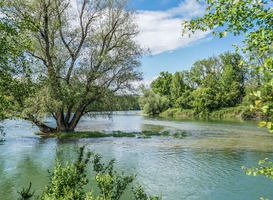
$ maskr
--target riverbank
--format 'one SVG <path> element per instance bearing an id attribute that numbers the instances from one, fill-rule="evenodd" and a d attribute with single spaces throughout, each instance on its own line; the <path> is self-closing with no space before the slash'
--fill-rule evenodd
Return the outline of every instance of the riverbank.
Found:
<path id="1" fill-rule="evenodd" d="M 253 119 L 266 118 L 270 117 L 261 112 L 254 110 L 251 111 L 249 107 L 247 106 L 236 106 L 238 107 L 222 108 L 223 109 L 213 111 L 209 113 L 197 113 L 192 109 L 183 109 L 175 108 L 169 109 L 159 114 L 160 117 L 171 118 L 181 119 L 190 118 L 203 118 L 224 119 Z"/>

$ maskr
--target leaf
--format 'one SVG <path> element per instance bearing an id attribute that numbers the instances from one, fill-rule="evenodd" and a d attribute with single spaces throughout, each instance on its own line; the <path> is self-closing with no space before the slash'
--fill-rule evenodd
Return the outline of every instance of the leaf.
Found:
<path id="1" fill-rule="evenodd" d="M 263 127 L 266 126 L 267 123 L 263 121 L 261 122 L 259 122 L 259 127 Z"/>
<path id="2" fill-rule="evenodd" d="M 239 63 L 239 66 L 243 66 L 245 63 L 244 59 L 243 61 L 242 59 Z"/>
<path id="3" fill-rule="evenodd" d="M 258 92 L 253 92 L 253 95 L 257 97 L 261 98 L 261 91 L 256 91 Z"/>
<path id="4" fill-rule="evenodd" d="M 266 46 L 262 47 L 258 50 L 263 51 L 268 49 L 268 47 Z"/>
<path id="5" fill-rule="evenodd" d="M 265 105 L 267 106 L 263 106 L 261 109 L 263 113 L 267 113 L 267 112 L 269 108 L 269 106 Z"/>
<path id="6" fill-rule="evenodd" d="M 248 176 L 252 174 L 252 171 L 251 170 L 247 170 L 246 172 L 246 176 L 247 174 Z"/>
<path id="7" fill-rule="evenodd" d="M 272 128 L 272 122 L 267 122 L 267 128 L 271 130 Z"/>
<path id="8" fill-rule="evenodd" d="M 256 100 L 255 103 L 256 107 L 257 105 L 258 107 L 261 102 L 261 100 Z"/>

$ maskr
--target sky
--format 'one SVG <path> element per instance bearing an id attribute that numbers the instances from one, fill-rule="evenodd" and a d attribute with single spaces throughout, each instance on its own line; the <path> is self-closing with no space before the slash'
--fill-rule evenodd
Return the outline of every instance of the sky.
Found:
<path id="1" fill-rule="evenodd" d="M 187 20 L 202 16 L 205 11 L 205 5 L 199 3 L 194 0 L 130 0 L 130 4 L 137 11 L 137 21 L 140 32 L 136 39 L 144 47 L 150 49 L 150 55 L 144 56 L 141 60 L 144 80 L 147 84 L 159 76 L 159 72 L 166 71 L 173 73 L 177 71 L 189 70 L 194 62 L 201 59 L 205 59 L 212 56 L 216 56 L 227 51 L 235 52 L 235 47 L 231 44 L 241 44 L 242 38 L 231 35 L 220 39 L 212 36 L 212 31 L 202 32 L 203 31 L 198 31 L 189 38 L 188 36 L 182 36 L 182 28 L 181 26 L 183 19 L 188 19 Z"/>

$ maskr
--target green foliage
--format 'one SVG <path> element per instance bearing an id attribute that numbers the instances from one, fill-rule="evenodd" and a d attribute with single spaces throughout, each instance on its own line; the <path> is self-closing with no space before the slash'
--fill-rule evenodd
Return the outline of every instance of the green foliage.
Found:
<path id="1" fill-rule="evenodd" d="M 143 96 L 139 98 L 139 103 L 142 109 L 145 114 L 154 115 L 158 115 L 169 107 L 169 100 L 164 96 L 160 96 L 160 95 L 155 93 L 151 90 L 148 89 L 144 89 L 143 94 Z"/>
<path id="2" fill-rule="evenodd" d="M 101 156 L 95 155 L 94 157 L 93 164 L 93 168 L 96 173 L 95 179 L 98 184 L 98 186 L 100 190 L 101 196 L 100 194 L 100 199 L 105 200 L 116 200 L 120 199 L 121 196 L 129 184 L 133 182 L 134 178 L 134 176 L 124 176 L 124 173 L 120 174 L 116 171 L 113 170 L 114 160 L 111 160 L 108 165 L 103 164 L 101 161 Z"/>
<path id="3" fill-rule="evenodd" d="M 262 175 L 267 177 L 273 179 L 273 163 L 266 158 L 267 159 L 262 160 L 258 163 L 259 167 L 255 168 L 247 168 L 244 166 L 241 168 L 245 170 L 246 175 L 254 175 L 252 176 Z"/>
<path id="4" fill-rule="evenodd" d="M 30 48 L 30 44 L 27 40 L 27 36 L 25 27 L 26 23 L 20 23 L 11 18 L 3 17 L 4 13 L 1 13 L 2 8 L 6 5 L 6 1 L 1 1 L 0 8 L 0 13 L 3 15 L 0 19 L 0 59 L 0 99 L 0 120 L 5 119 L 13 115 L 15 110 L 17 111 L 21 109 L 20 108 L 19 100 L 21 100 L 28 95 L 25 90 L 28 87 L 27 78 L 29 74 L 29 67 L 28 62 L 24 53 L 25 50 Z"/>
<path id="5" fill-rule="evenodd" d="M 137 35 L 138 30 L 134 20 L 134 13 L 128 7 L 126 1 L 120 0 L 93 0 L 82 3 L 78 2 L 79 12 L 74 12 L 70 9 L 75 8 L 70 1 L 56 0 L 52 1 L 42 0 L 25 1 L 17 0 L 5 0 L 0 7 L 0 29 L 1 33 L 0 40 L 0 73 L 1 77 L 0 84 L 0 108 L 1 118 L 12 117 L 19 117 L 32 122 L 39 127 L 41 132 L 48 133 L 59 131 L 69 132 L 74 130 L 82 116 L 93 111 L 110 111 L 117 108 L 116 101 L 120 95 L 132 88 L 130 83 L 141 79 L 142 75 L 139 69 L 140 65 L 139 58 L 143 55 L 143 50 L 133 38 Z M 132 101 L 124 99 L 120 102 L 124 104 L 117 109 L 123 109 L 127 107 L 135 108 L 137 100 Z M 54 118 L 56 122 L 56 127 L 50 127 L 41 120 L 48 115 Z"/>
<path id="6" fill-rule="evenodd" d="M 172 78 L 172 80 L 170 88 L 171 98 L 172 102 L 175 102 L 175 106 L 176 104 L 176 100 L 180 97 L 185 93 L 185 90 L 187 90 L 189 86 L 187 86 L 184 82 L 184 73 L 180 72 L 175 72 Z"/>
<path id="7" fill-rule="evenodd" d="M 151 83 L 151 88 L 156 94 L 160 94 L 162 96 L 170 97 L 171 93 L 171 92 L 172 74 L 168 72 L 160 72 L 160 76 L 155 80 Z"/>
<path id="8" fill-rule="evenodd" d="M 114 160 L 111 160 L 107 165 L 100 160 L 102 159 L 100 155 L 96 155 L 89 151 L 85 153 L 85 147 L 82 147 L 78 153 L 78 158 L 75 162 L 71 163 L 67 163 L 63 167 L 57 159 L 55 163 L 54 170 L 50 175 L 50 181 L 41 196 L 35 197 L 36 199 L 41 200 L 119 200 L 128 186 L 132 183 L 136 176 L 127 176 L 114 170 Z M 96 197 L 93 196 L 92 191 L 86 191 L 86 187 L 89 181 L 86 170 L 90 168 L 89 164 L 92 164 L 93 171 L 95 172 L 95 180 L 97 183 L 100 190 L 100 195 Z M 141 186 L 136 187 L 138 188 L 133 188 L 134 200 L 142 200 L 149 196 L 149 199 L 154 200 L 159 200 L 162 198 L 159 196 L 154 197 L 147 194 Z M 31 183 L 28 189 L 24 189 L 20 192 L 18 192 L 20 196 L 19 200 L 29 200 L 34 197 L 34 191 L 30 193 Z"/>
<path id="9" fill-rule="evenodd" d="M 216 119 L 247 119 L 260 117 L 265 118 L 269 117 L 260 112 L 261 111 L 255 110 L 250 110 L 249 106 L 235 106 L 237 107 L 220 108 L 222 109 L 215 110 L 209 113 L 209 118 Z M 198 113 L 200 114 L 195 113 L 193 109 L 184 109 L 172 108 L 165 111 L 160 114 L 161 117 L 168 118 L 168 117 L 180 119 L 189 118 L 198 118 L 207 117 L 202 113 Z"/>
<path id="10" fill-rule="evenodd" d="M 189 137 L 191 135 L 187 132 L 183 131 L 184 132 L 177 132 L 173 134 L 173 137 L 178 139 L 182 139 L 186 137 Z"/>
<path id="11" fill-rule="evenodd" d="M 93 132 L 60 132 L 55 134 L 58 139 L 71 139 L 88 138 L 98 138 L 109 137 L 112 135 L 102 132 L 95 131 Z"/>
<path id="12" fill-rule="evenodd" d="M 84 147 L 80 148 L 78 159 L 74 163 L 70 164 L 68 163 L 64 166 L 61 165 L 58 160 L 55 163 L 54 169 L 53 173 L 50 173 L 50 182 L 45 188 L 45 190 L 39 199 L 42 200 L 47 200 L 49 199 L 54 200 L 79 199 L 85 199 L 85 193 L 84 189 L 88 182 L 86 173 L 86 169 L 87 165 L 91 158 L 93 154 L 89 152 L 85 154 L 84 151 Z"/>
<path id="13" fill-rule="evenodd" d="M 273 47 L 272 43 L 273 39 L 273 23 L 272 18 L 273 16 L 272 1 L 260 0 L 247 0 L 243 1 L 237 0 L 230 1 L 222 0 L 206 0 L 207 6 L 207 11 L 204 16 L 188 21 L 184 21 L 183 26 L 183 34 L 189 34 L 193 33 L 197 30 L 201 30 L 205 31 L 214 29 L 214 36 L 218 35 L 220 38 L 225 36 L 229 33 L 233 33 L 235 35 L 242 35 L 245 37 L 243 41 L 245 45 L 240 49 L 237 45 L 237 50 L 241 49 L 244 53 L 248 53 L 250 61 L 250 66 L 254 69 L 256 78 L 257 87 L 255 88 L 257 92 L 254 95 L 258 98 L 252 108 L 259 109 L 266 113 L 272 113 L 272 98 L 273 94 L 272 90 L 273 86 L 272 76 L 273 70 L 273 56 L 272 58 Z M 272 122 L 262 122 L 261 126 L 266 125 L 272 133 Z M 232 84 L 232 88 L 241 86 Z M 248 101 L 248 105 L 253 103 Z M 245 64 L 242 60 L 241 64 Z M 235 96 L 237 95 L 233 92 Z"/>
<path id="14" fill-rule="evenodd" d="M 195 114 L 193 109 L 184 109 L 176 108 L 172 108 L 170 109 L 169 109 L 161 113 L 160 114 L 161 117 L 168 117 L 181 119 L 182 118 L 192 118 L 196 116 L 196 114 Z"/>
<path id="15" fill-rule="evenodd" d="M 237 0 L 232 1 L 218 0 L 206 0 L 207 6 L 207 13 L 203 17 L 194 19 L 183 23 L 183 32 L 185 35 L 189 31 L 193 33 L 197 30 L 203 30 L 203 31 L 217 27 L 223 27 L 223 29 L 216 29 L 213 35 L 217 35 L 220 37 L 224 37 L 228 33 L 232 33 L 235 35 L 239 35 L 244 34 L 245 38 L 244 42 L 247 46 L 243 49 L 250 51 L 257 50 L 259 51 L 258 55 L 263 58 L 269 52 L 272 47 L 272 43 L 273 33 L 272 34 L 273 23 L 272 21 L 273 11 L 270 4 L 273 1 L 259 0 L 254 0 L 256 1 L 248 0 L 243 1 Z"/>
<path id="16" fill-rule="evenodd" d="M 273 46 L 272 42 L 273 40 L 273 16 L 272 1 L 260 0 L 234 0 L 230 1 L 222 0 L 206 0 L 207 5 L 206 14 L 203 16 L 183 23 L 183 34 L 189 33 L 189 35 L 197 30 L 205 31 L 214 29 L 214 35 L 218 35 L 220 38 L 225 37 L 228 33 L 232 33 L 235 35 L 244 35 L 245 39 L 243 41 L 245 45 L 241 50 L 249 53 L 250 60 L 255 61 L 261 61 L 257 64 L 251 66 L 256 68 L 257 71 L 263 73 L 263 77 L 267 77 L 269 75 L 270 78 L 261 85 L 262 90 L 259 89 L 252 94 L 257 97 L 255 104 L 251 106 L 251 109 L 260 109 L 265 113 L 272 112 L 272 107 L 271 109 L 273 92 L 272 93 L 273 83 L 272 79 L 273 67 L 273 58 L 272 54 Z M 259 163 L 260 167 L 248 169 L 243 167 L 248 175 L 252 174 L 255 176 L 259 174 L 272 178 L 273 170 L 272 162 L 265 160 Z M 271 132 L 273 131 L 272 122 L 261 122 L 259 126 L 266 126 Z M 239 50 L 238 45 L 236 50 Z"/>
<path id="17" fill-rule="evenodd" d="M 240 62 L 242 58 L 239 54 L 226 52 L 227 53 L 222 54 L 217 57 L 213 57 L 195 62 L 191 70 L 192 78 L 195 83 L 196 88 L 192 95 L 194 96 L 194 103 L 193 107 L 197 110 L 197 112 L 203 111 L 207 112 L 224 107 L 232 107 L 238 105 L 242 102 L 243 97 L 245 93 L 244 89 L 246 70 L 240 66 Z M 203 99 L 199 99 L 202 95 L 197 92 L 198 89 L 202 93 L 207 97 L 203 97 Z"/>
<path id="18" fill-rule="evenodd" d="M 135 95 L 120 95 L 122 96 L 117 96 L 114 100 L 115 105 L 116 103 L 116 108 L 115 110 L 127 111 L 128 110 L 140 110 L 139 100 L 139 96 Z M 113 105 L 113 102 L 112 103 Z"/>
<path id="19" fill-rule="evenodd" d="M 246 166 L 242 166 L 242 168 L 245 172 L 246 175 L 251 175 L 255 176 L 260 175 L 265 176 L 271 179 L 273 179 L 273 162 L 269 161 L 267 157 L 266 159 L 259 161 L 258 165 L 260 166 L 252 168 L 247 168 Z M 263 197 L 259 198 L 262 200 L 268 200 L 267 198 Z"/>
<path id="20" fill-rule="evenodd" d="M 194 98 L 193 94 L 191 90 L 186 90 L 181 94 L 183 95 L 179 96 L 176 100 L 175 98 L 175 103 L 174 107 L 179 108 L 186 109 L 190 109 L 194 107 L 193 102 L 194 102 Z"/>
<path id="21" fill-rule="evenodd" d="M 90 138 L 97 138 L 112 137 L 116 137 L 116 138 L 120 137 L 145 138 L 149 138 L 152 136 L 168 136 L 170 133 L 167 131 L 148 131 L 134 132 L 130 132 L 114 131 L 109 133 L 105 132 L 100 132 L 96 131 L 92 132 L 87 131 L 85 132 L 62 132 L 56 133 L 51 137 L 55 137 L 59 139 L 71 139 Z"/>
<path id="22" fill-rule="evenodd" d="M 162 198 L 162 196 L 160 195 L 157 196 L 149 195 L 146 193 L 144 188 L 139 184 L 136 188 L 133 188 L 134 199 L 137 200 L 161 200 Z"/>
<path id="23" fill-rule="evenodd" d="M 193 91 L 192 95 L 194 99 L 193 105 L 195 113 L 200 113 L 205 116 L 207 115 L 213 110 L 219 107 L 219 103 L 221 103 L 215 98 L 216 96 L 216 92 L 214 89 L 210 88 L 198 88 L 198 89 Z"/>
<path id="24" fill-rule="evenodd" d="M 223 109 L 213 111 L 210 115 L 210 117 L 220 119 L 226 118 L 235 119 L 240 119 L 255 118 L 259 114 L 255 112 L 251 112 L 248 106 L 235 106 L 237 107 L 221 108 Z M 259 116 L 261 116 L 260 113 Z"/>
<path id="25" fill-rule="evenodd" d="M 207 116 L 213 111 L 228 107 L 234 107 L 240 105 L 243 101 L 245 94 L 247 80 L 248 70 L 241 66 L 242 56 L 236 53 L 226 52 L 216 57 L 214 56 L 207 59 L 200 60 L 195 62 L 190 70 L 188 71 L 177 72 L 173 75 L 167 72 L 162 73 L 151 85 L 152 91 L 169 91 L 167 92 L 156 92 L 163 97 L 168 97 L 170 108 L 179 108 L 183 110 L 189 109 L 193 109 L 195 113 L 192 115 Z M 152 96 L 154 99 L 158 99 L 159 97 Z M 170 84 L 166 88 L 166 83 Z"/>

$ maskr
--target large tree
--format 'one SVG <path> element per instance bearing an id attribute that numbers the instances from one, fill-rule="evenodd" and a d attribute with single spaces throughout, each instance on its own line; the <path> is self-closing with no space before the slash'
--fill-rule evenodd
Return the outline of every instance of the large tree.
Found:
<path id="1" fill-rule="evenodd" d="M 160 76 L 158 77 L 151 83 L 151 87 L 154 92 L 163 96 L 170 98 L 171 92 L 170 88 L 171 88 L 172 77 L 173 75 L 167 71 L 165 72 L 160 72 Z"/>
<path id="2" fill-rule="evenodd" d="M 236 106 L 241 104 L 245 93 L 245 82 L 246 70 L 240 66 L 240 62 L 243 58 L 239 54 L 227 52 L 216 57 L 214 56 L 207 59 L 200 60 L 195 62 L 192 67 L 190 71 L 192 81 L 194 81 L 194 90 L 191 95 L 193 98 L 193 106 L 197 112 L 204 110 L 207 112 L 217 109 Z M 181 102 L 181 98 L 179 101 Z"/>
<path id="3" fill-rule="evenodd" d="M 77 125 L 82 116 L 94 110 L 98 111 L 98 108 L 105 109 L 103 105 L 107 104 L 116 93 L 129 88 L 132 81 L 141 79 L 139 59 L 143 52 L 140 46 L 135 42 L 134 37 L 139 33 L 134 20 L 134 14 L 127 9 L 126 1 L 121 0 L 42 0 L 7 0 L 5 6 L 0 9 L 7 19 L 11 19 L 17 22 L 26 24 L 29 46 L 24 53 L 29 63 L 32 73 L 27 79 L 22 76 L 11 76 L 24 87 L 24 93 L 19 95 L 15 91 L 9 90 L 14 99 L 14 104 L 18 105 L 13 113 L 22 118 L 30 121 L 37 125 L 42 132 L 73 131 Z M 56 120 L 56 127 L 52 127 L 42 122 L 45 115 L 51 115 Z"/>

